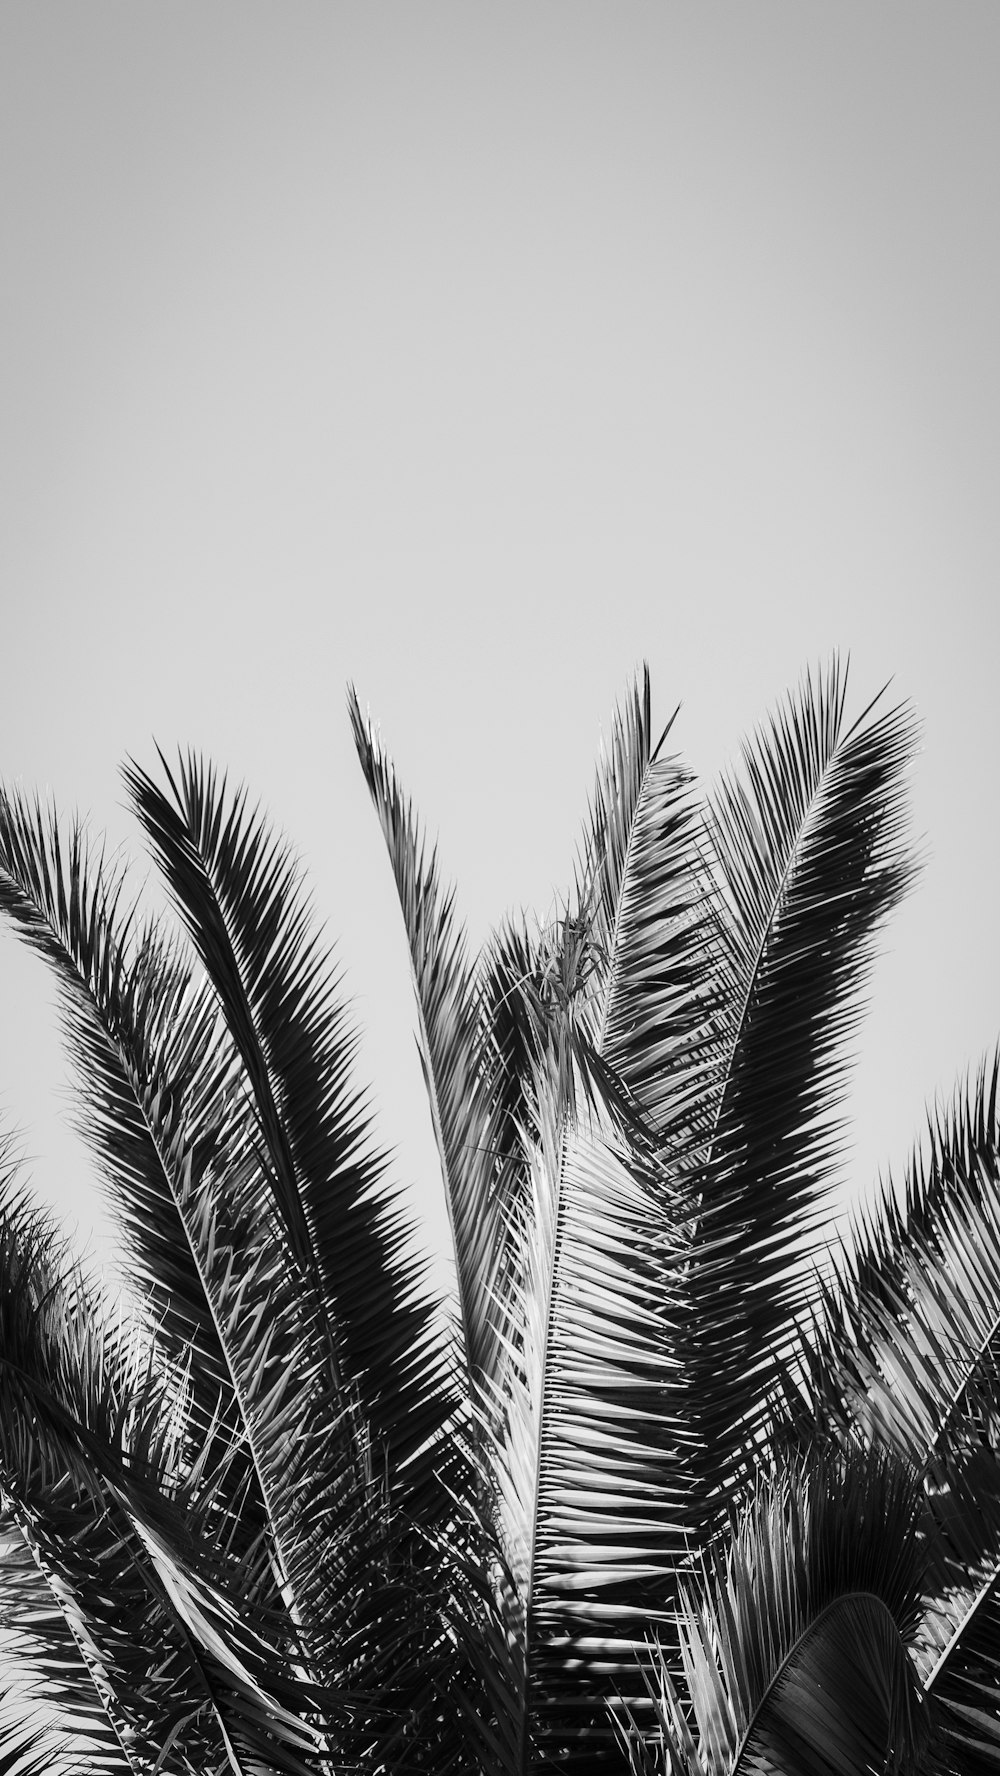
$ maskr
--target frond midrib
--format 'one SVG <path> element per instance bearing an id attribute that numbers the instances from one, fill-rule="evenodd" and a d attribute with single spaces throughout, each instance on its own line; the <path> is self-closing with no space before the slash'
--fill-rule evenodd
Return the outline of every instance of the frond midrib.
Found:
<path id="1" fill-rule="evenodd" d="M 993 1560 L 991 1573 L 978 1589 L 972 1602 L 955 1625 L 949 1638 L 923 1683 L 924 1693 L 929 1695 L 945 1664 L 959 1645 L 969 1626 L 983 1606 L 988 1602 L 990 1595 L 1000 1580 L 1000 1553 Z"/>
<path id="2" fill-rule="evenodd" d="M 16 1526 L 28 1553 L 61 1614 L 77 1648 L 83 1665 L 126 1764 L 138 1776 L 142 1776 L 142 1772 L 131 1756 L 125 1743 L 116 1716 L 116 1710 L 109 1705 L 109 1697 L 104 1694 L 95 1667 L 97 1663 L 58 1590 L 30 1535 L 21 1521 L 21 1513 L 16 1502 L 0 1493 L 4 1508 Z"/>
<path id="3" fill-rule="evenodd" d="M 608 1024 L 614 999 L 619 985 L 621 966 L 621 947 L 619 942 L 623 920 L 625 899 L 631 861 L 636 843 L 640 814 L 646 796 L 654 765 L 668 730 L 665 731 L 655 749 L 649 754 L 643 768 L 642 777 L 631 822 L 623 861 L 619 891 L 616 900 L 611 946 L 609 974 L 604 993 L 600 1024 L 596 1046 L 598 1053 L 603 1057 Z"/>
<path id="4" fill-rule="evenodd" d="M 523 1657 L 524 1681 L 524 1708 L 521 1726 L 521 1750 L 525 1768 L 527 1768 L 529 1719 L 531 1629 L 533 1620 L 534 1585 L 540 1524 L 540 1501 L 541 1475 L 546 1416 L 546 1402 L 550 1388 L 548 1354 L 554 1329 L 558 1264 L 564 1232 L 563 1214 L 564 1210 L 563 1194 L 566 1141 L 569 1133 L 567 1111 L 561 1107 L 558 1146 L 558 1184 L 551 1266 L 548 1282 L 548 1299 L 541 1362 L 538 1419 L 533 1479 L 530 1545 L 525 1588 Z"/>

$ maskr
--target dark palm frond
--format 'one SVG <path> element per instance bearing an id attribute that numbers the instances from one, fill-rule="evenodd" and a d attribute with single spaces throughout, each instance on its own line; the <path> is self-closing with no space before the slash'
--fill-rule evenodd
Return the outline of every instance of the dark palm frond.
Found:
<path id="1" fill-rule="evenodd" d="M 330 1396 L 328 1367 L 263 1187 L 253 1106 L 241 1087 L 239 1057 L 202 989 L 188 989 L 183 971 L 153 967 L 150 939 L 139 945 L 134 973 L 112 925 L 112 900 L 88 862 L 82 835 L 74 832 L 64 859 L 56 825 L 9 796 L 0 801 L 0 905 L 53 966 L 63 992 L 77 1057 L 90 1071 L 85 1123 L 103 1164 L 140 1276 L 155 1277 L 163 1330 L 173 1351 L 186 1353 L 202 1427 L 215 1429 L 215 1464 L 228 1439 L 236 1439 L 234 1458 L 225 1462 L 227 1489 L 217 1497 L 216 1535 L 246 1563 L 243 1592 L 246 1608 L 284 1612 L 292 1656 L 316 1682 L 333 1690 L 364 1690 L 365 1644 L 372 1652 L 372 1632 L 358 1642 L 358 1619 L 371 1589 L 361 1556 L 379 1532 L 380 1514 L 371 1508 L 382 1485 L 355 1403 Z M 386 1643 L 396 1644 L 398 1601 L 383 1586 Z M 165 1057 L 154 1040 L 165 1019 L 174 1031 Z M 364 1744 L 368 1733 L 361 1708 L 354 1710 Z"/>
<path id="2" fill-rule="evenodd" d="M 281 1526 L 283 1580 L 304 1607 L 303 1627 L 326 1678 L 383 1697 L 382 1715 L 434 1705 L 431 1664 L 416 1638 L 433 1618 L 435 1583 L 420 1544 L 390 1520 L 393 1511 L 433 1525 L 447 1507 L 447 1476 L 456 1481 L 454 1449 L 442 1444 L 442 1427 L 455 1408 L 413 1261 L 404 1252 L 409 1231 L 382 1179 L 382 1162 L 368 1151 L 365 1107 L 350 1087 L 348 1068 L 355 1044 L 325 956 L 311 930 L 295 864 L 238 792 L 233 796 L 194 760 L 186 761 L 167 795 L 134 767 L 127 776 L 136 805 L 211 983 L 243 1064 L 244 1088 L 230 1106 L 214 1191 L 191 1204 L 220 1302 L 229 1290 L 234 1308 L 223 1334 L 243 1384 L 272 1521 Z"/>
<path id="3" fill-rule="evenodd" d="M 361 765 L 379 818 L 393 870 L 410 951 L 419 1022 L 419 1048 L 450 1217 L 465 1359 L 473 1382 L 495 1373 L 497 1340 L 491 1314 L 491 1283 L 502 1238 L 502 1213 L 494 1182 L 495 1162 L 488 1143 L 496 1132 L 490 1125 L 489 1109 L 502 1059 L 490 1034 L 483 1030 L 478 996 L 464 932 L 455 922 L 454 893 L 441 885 L 436 850 L 427 850 L 411 805 L 401 791 L 394 768 L 351 688 L 349 692 L 349 712 Z"/>
<path id="4" fill-rule="evenodd" d="M 1000 1265 L 1000 1121 L 998 1117 L 998 1057 L 957 1094 L 949 1112 L 932 1119 L 927 1142 L 909 1167 L 901 1203 L 890 1181 L 865 1219 L 858 1245 L 839 1267 L 803 1365 L 814 1425 L 858 1422 L 901 1451 L 924 1476 L 926 1533 L 933 1560 L 915 1654 L 925 1687 L 940 1708 L 942 1734 L 964 1772 L 996 1767 L 1000 1754 Z"/>
<path id="5" fill-rule="evenodd" d="M 923 1673 L 924 1690 L 934 1710 L 934 1721 L 943 1752 L 940 1766 L 952 1776 L 992 1776 L 1000 1762 L 1000 1551 L 993 1559 L 963 1573 L 958 1589 L 945 1595 L 945 1608 L 937 1608 L 937 1600 L 925 1613 L 922 1638 L 924 1655 L 935 1655 Z M 996 1497 L 997 1476 L 995 1462 L 985 1479 Z"/>
<path id="6" fill-rule="evenodd" d="M 825 681 L 805 684 L 745 750 L 746 781 L 727 780 L 715 798 L 710 828 L 719 862 L 723 911 L 720 928 L 725 1064 L 719 1075 L 703 1159 L 692 1171 L 690 1306 L 699 1341 L 690 1351 L 691 1398 L 717 1485 L 740 1470 L 740 1450 L 751 1444 L 803 1294 L 803 1241 L 814 1238 L 839 1152 L 838 1104 L 862 987 L 871 963 L 875 933 L 913 874 L 901 837 L 904 771 L 913 748 L 913 721 L 904 708 L 864 717 L 842 734 L 843 686 L 835 666 Z"/>
<path id="7" fill-rule="evenodd" d="M 863 1212 L 850 1251 L 843 1253 L 823 1297 L 823 1314 L 813 1337 L 811 1363 L 814 1378 L 827 1394 L 816 1408 L 828 1412 L 836 1396 L 847 1410 L 878 1412 L 881 1430 L 922 1465 L 933 1466 L 936 1451 L 947 1451 L 951 1430 L 976 1415 L 978 1390 L 985 1389 L 981 1409 L 990 1411 L 1000 1360 L 1000 1120 L 998 1116 L 999 1054 L 956 1097 L 947 1114 L 932 1117 L 924 1147 L 913 1155 L 901 1199 L 890 1180 L 884 1181 L 875 1202 Z"/>
<path id="8" fill-rule="evenodd" d="M 761 1477 L 730 1535 L 705 1560 L 701 1582 L 686 1586 L 678 1623 L 686 1706 L 669 1671 L 654 1657 L 648 1685 L 659 1716 L 656 1730 L 644 1735 L 633 1720 L 626 1734 L 635 1771 L 683 1772 L 685 1776 L 739 1776 L 780 1770 L 783 1776 L 854 1776 L 861 1771 L 917 1770 L 931 1731 L 909 1651 L 919 1619 L 925 1560 L 918 1530 L 922 1501 L 919 1481 L 912 1471 L 876 1449 L 850 1445 L 838 1454 L 799 1462 Z"/>
<path id="9" fill-rule="evenodd" d="M 243 1065 L 266 1158 L 268 1182 L 295 1262 L 314 1295 L 338 1387 L 354 1387 L 393 1471 L 405 1465 L 440 1429 L 441 1373 L 429 1331 L 430 1304 L 419 1293 L 417 1268 L 404 1252 L 411 1230 L 384 1182 L 384 1162 L 373 1152 L 364 1102 L 352 1084 L 350 1068 L 358 1042 L 337 994 L 338 983 L 315 931 L 293 857 L 248 805 L 243 790 L 230 795 L 211 769 L 189 756 L 173 775 L 164 763 L 169 795 L 135 765 L 125 775 L 134 804 L 213 987 Z"/>
<path id="10" fill-rule="evenodd" d="M 0 1489 L 6 1520 L 49 1593 L 48 1611 L 21 1617 L 21 1629 L 31 1626 L 36 1664 L 58 1675 L 70 1642 L 76 1649 L 67 1674 L 76 1720 L 102 1756 L 131 1769 L 133 1744 L 162 1751 L 184 1731 L 174 1757 L 185 1771 L 227 1770 L 250 1776 L 261 1756 L 288 1776 L 312 1776 L 318 1736 L 302 1723 L 316 1699 L 291 1678 L 272 1641 L 262 1636 L 263 1612 L 248 1610 L 239 1589 L 239 1568 L 212 1549 L 209 1518 L 199 1507 L 199 1490 L 177 1478 L 177 1447 L 183 1443 L 183 1403 L 126 1326 L 115 1328 L 59 1251 L 56 1238 L 8 1179 L 0 1209 Z M 63 1622 L 43 1634 L 56 1608 Z"/>

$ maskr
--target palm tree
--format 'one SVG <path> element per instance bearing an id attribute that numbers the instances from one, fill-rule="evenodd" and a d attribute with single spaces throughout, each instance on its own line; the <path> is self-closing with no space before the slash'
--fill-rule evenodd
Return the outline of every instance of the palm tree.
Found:
<path id="1" fill-rule="evenodd" d="M 353 734 L 390 853 L 412 957 L 420 1050 L 451 1220 L 456 1300 L 439 1313 L 351 1070 L 356 1042 L 291 854 L 245 797 L 191 755 L 154 777 L 130 763 L 124 780 L 179 920 L 145 919 L 80 831 L 13 791 L 0 795 L 0 909 L 55 972 L 80 1089 L 80 1119 L 115 1210 L 136 1312 L 114 1312 L 25 1193 L 9 1153 L 0 1163 L 0 1771 L 510 1775 L 547 1770 L 736 1776 L 736 1772 L 995 1771 L 1000 1763 L 1000 1494 L 997 1353 L 1000 1348 L 1000 1171 L 996 1065 L 985 1068 L 931 1128 L 898 1192 L 887 1182 L 850 1250 L 822 1264 L 824 1214 L 838 1162 L 846 1055 L 879 927 L 911 880 L 902 806 L 913 718 L 878 701 L 848 728 L 837 666 L 788 699 L 709 798 L 652 726 L 648 673 L 623 701 L 602 756 L 571 892 L 544 927 L 510 917 L 475 957 L 380 739 L 350 694 Z"/>

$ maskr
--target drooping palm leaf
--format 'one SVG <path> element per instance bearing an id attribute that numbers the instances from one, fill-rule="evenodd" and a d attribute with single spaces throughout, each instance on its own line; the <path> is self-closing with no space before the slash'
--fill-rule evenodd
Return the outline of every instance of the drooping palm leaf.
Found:
<path id="1" fill-rule="evenodd" d="M 850 1420 L 864 1424 L 907 1457 L 926 1478 L 925 1531 L 934 1558 L 915 1652 L 925 1689 L 940 1705 L 941 1731 L 963 1770 L 994 1769 L 1000 1756 L 1000 1280 L 1000 1120 L 998 1116 L 998 1061 L 996 1056 L 955 1099 L 949 1113 L 932 1119 L 927 1141 L 910 1166 L 901 1200 L 889 1180 L 865 1218 L 857 1247 L 841 1264 L 824 1302 L 825 1313 L 806 1361 L 813 1419 L 819 1424 Z"/>
<path id="2" fill-rule="evenodd" d="M 224 1134 L 224 1109 L 238 1084 L 215 1010 L 168 945 L 145 936 L 133 971 L 114 922 L 119 893 L 89 861 L 83 832 L 74 828 L 64 851 L 57 819 L 7 793 L 0 797 L 0 904 L 18 931 L 42 954 L 55 973 L 76 1065 L 88 1084 L 81 1124 L 101 1163 L 142 1283 L 149 1290 L 159 1338 L 173 1361 L 189 1358 L 192 1384 L 205 1424 L 217 1424 L 226 1443 L 243 1426 L 240 1390 L 220 1324 L 220 1306 L 206 1288 L 205 1263 L 192 1218 L 193 1204 L 207 1215 L 206 1186 Z M 255 1439 L 240 1436 L 248 1471 L 241 1474 L 238 1455 L 231 1470 L 244 1557 L 261 1546 L 268 1517 Z"/>
<path id="3" fill-rule="evenodd" d="M 686 1709 L 679 1699 L 676 1679 L 654 1665 L 649 1688 L 658 1704 L 658 1729 L 644 1736 L 633 1722 L 629 1736 L 634 1771 L 680 1772 L 685 1776 L 853 1776 L 870 1769 L 916 1771 L 930 1733 L 909 1651 L 919 1618 L 924 1556 L 917 1532 L 921 1508 L 920 1486 L 912 1471 L 874 1449 L 849 1446 L 840 1455 L 804 1461 L 760 1478 L 728 1541 L 718 1544 L 704 1565 L 702 1581 L 685 1587 L 679 1622 Z"/>

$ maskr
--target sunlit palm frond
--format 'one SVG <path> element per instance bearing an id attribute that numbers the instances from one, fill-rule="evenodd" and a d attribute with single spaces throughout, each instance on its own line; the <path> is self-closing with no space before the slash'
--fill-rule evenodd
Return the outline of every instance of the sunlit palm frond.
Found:
<path id="1" fill-rule="evenodd" d="M 495 1767 L 517 1772 L 526 1756 L 556 1757 L 559 1744 L 571 1745 L 575 1769 L 602 1763 L 611 1753 L 614 1731 L 603 1700 L 609 1688 L 634 1698 L 640 1675 L 636 1657 L 649 1623 L 669 1607 L 673 1574 L 684 1555 L 684 1458 L 669 1417 L 671 1366 L 667 1270 L 656 1231 L 655 1201 L 634 1166 L 632 1152 L 596 1099 L 591 1114 L 569 1116 L 559 1057 L 550 1051 L 535 1068 L 528 1192 L 512 1212 L 512 1295 L 498 1316 L 507 1328 L 506 1361 L 497 1378 L 490 1463 L 506 1580 L 498 1596 L 498 1614 L 506 1626 L 508 1761 Z"/>
<path id="2" fill-rule="evenodd" d="M 922 1466 L 947 1453 L 952 1433 L 984 1413 L 981 1431 L 989 1431 L 1000 1364 L 1000 1120 L 998 1116 L 999 1055 L 957 1094 L 948 1112 L 931 1119 L 926 1141 L 911 1162 L 901 1195 L 887 1179 L 870 1207 L 864 1209 L 850 1250 L 842 1255 L 823 1300 L 824 1313 L 814 1342 L 813 1373 L 826 1395 L 818 1410 L 827 1410 L 837 1396 L 847 1409 L 877 1415 L 883 1431 Z"/>
<path id="3" fill-rule="evenodd" d="M 992 1776 L 1000 1761 L 1000 1551 L 992 1559 L 966 1571 L 954 1590 L 937 1595 L 925 1614 L 922 1650 L 928 1655 L 922 1681 L 930 1703 L 939 1740 L 946 1749 L 941 1766 L 962 1776 Z M 989 1484 L 996 1486 L 996 1471 L 989 1475 Z"/>
<path id="4" fill-rule="evenodd" d="M 0 1517 L 0 1763 L 4 1776 L 131 1776 L 136 1768 L 116 1736 L 103 1698 L 67 1620 L 11 1517 Z"/>

